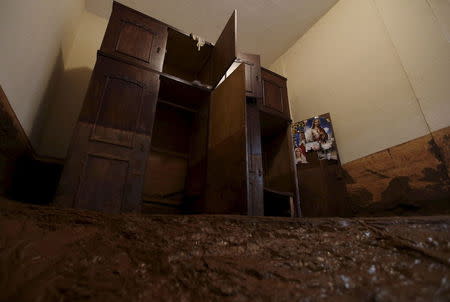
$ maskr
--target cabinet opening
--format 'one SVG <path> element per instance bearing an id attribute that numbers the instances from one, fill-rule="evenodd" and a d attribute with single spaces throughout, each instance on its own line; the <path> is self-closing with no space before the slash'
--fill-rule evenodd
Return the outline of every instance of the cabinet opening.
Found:
<path id="1" fill-rule="evenodd" d="M 163 72 L 191 82 L 199 80 L 199 74 L 205 66 L 211 55 L 213 47 L 211 44 L 206 42 L 199 50 L 197 46 L 197 41 L 193 40 L 191 36 L 179 32 L 171 28 L 168 28 L 168 36 L 166 50 L 167 48 L 163 68 Z"/>
<path id="2" fill-rule="evenodd" d="M 293 194 L 289 192 L 283 192 L 275 191 L 264 187 L 264 216 L 269 216 L 294 217 L 294 211 Z"/>
<path id="3" fill-rule="evenodd" d="M 187 207 L 186 200 L 195 201 L 202 197 L 196 192 L 201 191 L 198 187 L 203 185 L 205 169 L 199 162 L 205 161 L 206 153 L 208 112 L 209 94 L 202 90 L 161 76 L 161 81 L 152 134 L 150 155 L 147 160 L 146 172 L 144 178 L 143 197 L 143 212 L 160 213 L 182 213 Z"/>
<path id="4" fill-rule="evenodd" d="M 295 184 L 293 183 L 291 157 L 292 150 L 290 150 L 289 138 L 290 132 L 287 120 L 267 113 L 261 112 L 260 118 L 261 120 L 261 139 L 264 177 L 264 215 L 269 216 L 294 216 L 294 204 L 293 204 L 295 189 Z"/>

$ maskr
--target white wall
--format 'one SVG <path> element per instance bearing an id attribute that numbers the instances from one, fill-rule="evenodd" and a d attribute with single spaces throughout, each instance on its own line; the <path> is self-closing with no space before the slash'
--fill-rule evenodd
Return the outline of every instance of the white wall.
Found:
<path id="1" fill-rule="evenodd" d="M 36 147 L 41 127 L 42 116 L 46 110 L 45 97 L 50 86 L 50 80 L 54 75 L 55 65 L 68 56 L 73 42 L 74 34 L 74 29 L 84 8 L 84 0 L 2 0 L 0 6 L 0 84 L 5 92 L 22 126 Z"/>
<path id="2" fill-rule="evenodd" d="M 419 101 L 425 115 L 426 120 L 432 131 L 438 130 L 445 127 L 450 126 L 450 19 L 450 0 L 375 0 L 376 6 L 385 25 L 407 75 L 411 83 L 415 94 Z"/>
<path id="3" fill-rule="evenodd" d="M 108 20 L 104 19 L 86 11 L 84 11 L 78 26 L 70 55 L 64 62 L 63 71 L 57 83 L 54 94 L 52 95 L 39 146 L 38 153 L 42 155 L 60 158 L 65 158 L 76 122 L 84 100 L 90 77 L 96 61 L 97 56 L 97 52 L 100 48 L 103 37 L 107 26 Z"/>
<path id="4" fill-rule="evenodd" d="M 427 122 L 433 131 L 450 125 L 450 47 L 446 21 L 450 17 L 443 7 L 449 9 L 449 1 L 435 0 L 341 0 L 284 54 L 271 65 L 271 69 L 282 74 L 288 78 L 289 95 L 293 119 L 297 121 L 322 113 L 331 112 L 341 158 L 344 163 L 424 135 L 428 132 Z M 437 12 L 435 7 L 441 7 Z"/>

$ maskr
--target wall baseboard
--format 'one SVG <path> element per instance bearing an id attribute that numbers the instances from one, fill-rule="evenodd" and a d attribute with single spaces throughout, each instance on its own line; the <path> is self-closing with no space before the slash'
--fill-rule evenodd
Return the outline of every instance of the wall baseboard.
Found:
<path id="1" fill-rule="evenodd" d="M 28 156 L 37 161 L 59 164 L 64 164 L 64 159 L 44 156 L 37 154 L 15 113 L 3 89 L 0 84 L 0 139 L 1 137 L 0 146 L 0 151 L 6 158 L 18 158 L 24 156 Z"/>
<path id="2" fill-rule="evenodd" d="M 6 95 L 1 86 L 0 87 L 0 135 L 1 139 L 0 144 L 0 152 L 9 158 L 16 158 L 25 155 L 33 155 L 33 149 L 31 144 L 17 117 L 8 100 Z"/>
<path id="3" fill-rule="evenodd" d="M 63 159 L 54 158 L 38 155 L 33 148 L 31 143 L 8 100 L 6 95 L 0 85 L 0 195 L 7 195 L 12 199 L 36 203 L 50 203 L 57 186 L 64 162 Z"/>

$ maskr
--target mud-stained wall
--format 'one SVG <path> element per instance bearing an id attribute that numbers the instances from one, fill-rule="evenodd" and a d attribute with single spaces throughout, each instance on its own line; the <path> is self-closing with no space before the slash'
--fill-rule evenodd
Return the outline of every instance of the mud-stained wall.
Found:
<path id="1" fill-rule="evenodd" d="M 346 163 L 429 134 L 429 130 L 434 131 L 450 126 L 450 89 L 450 26 L 450 2 L 441 0 L 341 0 L 288 50 L 269 67 L 288 78 L 288 91 L 293 121 L 298 121 L 330 111 L 342 163 Z"/>
<path id="2" fill-rule="evenodd" d="M 422 214 L 445 213 L 450 212 L 450 175 L 449 171 L 450 161 L 450 127 L 447 127 L 403 144 L 390 148 L 350 162 L 343 165 L 346 175 L 347 189 L 354 214 L 396 214 L 413 213 Z"/>

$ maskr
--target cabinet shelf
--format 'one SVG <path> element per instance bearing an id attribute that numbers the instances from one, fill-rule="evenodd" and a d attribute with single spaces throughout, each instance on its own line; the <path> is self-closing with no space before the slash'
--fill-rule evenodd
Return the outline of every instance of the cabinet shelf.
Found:
<path id="1" fill-rule="evenodd" d="M 189 158 L 188 154 L 177 152 L 172 151 L 162 148 L 151 146 L 151 151 L 154 152 L 161 153 L 169 155 L 176 157 L 187 159 Z"/>
<path id="2" fill-rule="evenodd" d="M 158 103 L 164 104 L 180 110 L 191 113 L 197 113 L 197 110 L 191 108 L 178 104 L 168 101 L 162 99 L 158 99 Z"/>
<path id="3" fill-rule="evenodd" d="M 143 194 L 142 198 L 145 203 L 155 204 L 164 206 L 177 207 L 181 206 L 182 205 L 182 201 L 178 200 L 174 200 L 158 198 L 156 197 L 150 196 Z"/>
<path id="4" fill-rule="evenodd" d="M 288 197 L 293 197 L 294 195 L 294 193 L 290 192 L 284 192 L 276 190 L 266 187 L 264 187 L 264 191 L 275 194 Z"/>

